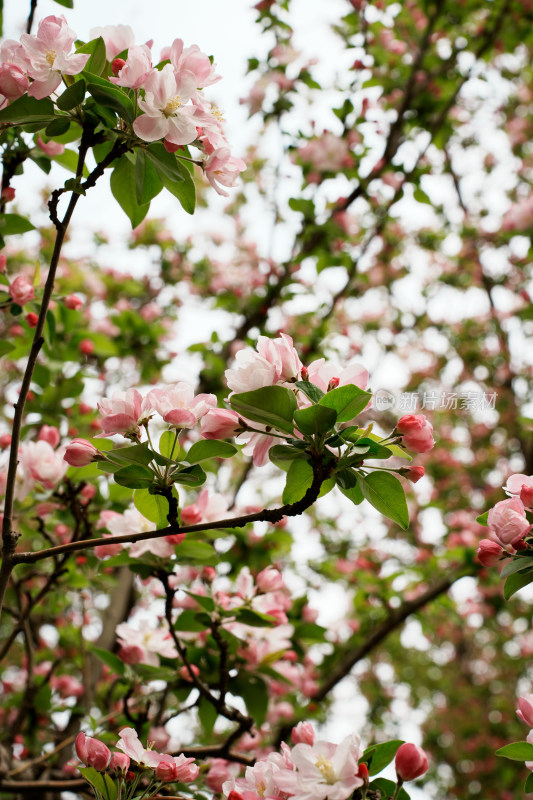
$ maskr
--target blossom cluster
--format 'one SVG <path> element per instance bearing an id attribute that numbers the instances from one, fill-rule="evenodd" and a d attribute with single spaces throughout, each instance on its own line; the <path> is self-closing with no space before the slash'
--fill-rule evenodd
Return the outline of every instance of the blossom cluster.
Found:
<path id="1" fill-rule="evenodd" d="M 101 37 L 105 43 L 107 59 L 111 66 L 110 83 L 136 93 L 138 107 L 142 113 L 135 118 L 132 125 L 134 133 L 145 142 L 163 141 L 170 152 L 193 143 L 205 154 L 203 166 L 207 178 L 218 193 L 227 196 L 223 187 L 231 187 L 246 166 L 242 160 L 231 155 L 224 129 L 222 114 L 216 106 L 206 99 L 203 90 L 221 79 L 210 59 L 196 44 L 186 48 L 181 39 L 175 39 L 171 45 L 164 48 L 154 65 L 150 42 L 136 46 L 131 26 L 119 25 L 93 29 L 90 34 L 95 38 Z M 0 109 L 26 94 L 37 99 L 48 97 L 58 90 L 65 76 L 75 76 L 83 71 L 90 57 L 87 53 L 72 52 L 76 36 L 64 17 L 48 16 L 40 22 L 36 34 L 22 34 L 19 41 L 5 40 L 0 47 Z M 125 54 L 127 59 L 119 58 L 119 54 Z"/>
<path id="2" fill-rule="evenodd" d="M 478 557 L 481 563 L 486 566 L 494 566 L 500 559 L 504 551 L 511 555 L 526 547 L 525 539 L 533 527 L 527 518 L 526 511 L 533 509 L 533 477 L 522 474 L 515 474 L 510 476 L 504 488 L 509 497 L 505 500 L 499 502 L 489 510 L 487 519 L 488 531 L 488 538 L 481 540 L 478 549 Z"/>
<path id="3" fill-rule="evenodd" d="M 120 752 L 112 753 L 104 743 L 95 738 L 87 736 L 81 731 L 76 738 L 75 747 L 77 756 L 84 765 L 91 767 L 102 773 L 107 771 L 123 782 L 124 778 L 131 784 L 136 776 L 130 769 L 132 760 L 138 771 L 150 770 L 153 772 L 148 777 L 150 781 L 149 789 L 156 790 L 163 784 L 178 781 L 186 783 L 193 781 L 198 777 L 199 769 L 192 758 L 188 758 L 181 754 L 176 757 L 165 753 L 159 753 L 150 747 L 144 748 L 139 739 L 137 732 L 131 728 L 125 728 L 119 732 L 119 740 L 116 745 Z"/>

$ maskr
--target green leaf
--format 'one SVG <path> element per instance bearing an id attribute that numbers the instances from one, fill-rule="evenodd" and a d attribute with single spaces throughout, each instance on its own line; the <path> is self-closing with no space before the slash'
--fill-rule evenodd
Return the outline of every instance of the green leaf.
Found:
<path id="1" fill-rule="evenodd" d="M 133 665 L 132 664 L 134 671 L 144 679 L 149 681 L 154 680 L 161 680 L 171 682 L 176 679 L 176 671 L 168 667 L 137 663 Z"/>
<path id="2" fill-rule="evenodd" d="M 132 123 L 135 117 L 133 105 L 131 101 L 124 91 L 105 80 L 94 81 L 96 76 L 83 72 L 88 81 L 87 89 L 97 103 L 112 110 L 128 122 Z"/>
<path id="3" fill-rule="evenodd" d="M 504 757 L 512 760 L 523 761 L 533 761 L 533 744 L 523 741 L 508 744 L 494 752 L 497 756 Z"/>
<path id="4" fill-rule="evenodd" d="M 161 143 L 155 143 L 146 148 L 146 157 L 151 160 L 164 187 L 177 198 L 186 212 L 190 214 L 194 212 L 196 201 L 196 193 L 193 179 L 187 168 L 179 162 L 175 155 L 167 152 Z"/>
<path id="5" fill-rule="evenodd" d="M 179 546 L 179 560 L 181 561 L 186 559 L 194 562 L 207 563 L 217 563 L 219 559 L 212 545 L 205 542 L 191 540 L 187 537 Z"/>
<path id="6" fill-rule="evenodd" d="M 102 74 L 106 64 L 106 48 L 104 40 L 102 37 L 97 37 L 77 49 L 75 53 L 90 54 L 90 57 L 85 66 L 84 71 L 98 76 Z"/>
<path id="7" fill-rule="evenodd" d="M 206 479 L 205 473 L 200 466 L 196 464 L 190 467 L 183 467 L 171 474 L 173 482 L 194 487 L 198 487 L 204 483 Z"/>
<path id="8" fill-rule="evenodd" d="M 9 342 L 5 341 L 0 341 L 0 357 L 1 357 L 9 353 L 15 349 L 15 345 Z"/>
<path id="9" fill-rule="evenodd" d="M 396 522 L 405 530 L 409 527 L 409 519 L 407 505 L 404 490 L 400 481 L 390 473 L 378 471 L 364 477 L 358 473 L 359 485 L 364 496 L 380 513 Z"/>
<path id="10" fill-rule="evenodd" d="M 208 701 L 205 697 L 201 696 L 198 705 L 198 716 L 204 732 L 207 736 L 211 736 L 216 721 L 219 714 L 213 704 Z"/>
<path id="11" fill-rule="evenodd" d="M 234 610 L 235 618 L 240 623 L 254 627 L 271 627 L 276 624 L 275 618 L 263 613 L 257 612 L 249 608 L 242 607 Z"/>
<path id="12" fill-rule="evenodd" d="M 356 485 L 352 487 L 348 488 L 344 488 L 339 485 L 339 488 L 343 495 L 347 497 L 350 501 L 356 505 L 358 505 L 362 502 L 364 498 L 360 487 L 357 482 Z"/>
<path id="13" fill-rule="evenodd" d="M 365 750 L 359 763 L 363 761 L 368 764 L 370 777 L 377 774 L 383 770 L 394 758 L 398 749 L 404 740 L 394 740 L 387 742 L 371 746 Z"/>
<path id="14" fill-rule="evenodd" d="M 503 578 L 527 568 L 533 569 L 533 557 L 529 556 L 530 557 L 517 557 L 514 559 L 507 561 L 500 573 L 500 577 Z"/>
<path id="15" fill-rule="evenodd" d="M 283 504 L 291 504 L 301 500 L 312 483 L 313 479 L 313 470 L 310 464 L 305 460 L 300 459 L 293 461 L 287 473 L 286 483 L 282 497 Z"/>
<path id="16" fill-rule="evenodd" d="M 314 403 L 318 403 L 320 399 L 324 396 L 324 392 L 315 385 L 308 381 L 296 381 L 294 385 L 299 389 Z"/>
<path id="17" fill-rule="evenodd" d="M 63 153 L 56 154 L 52 160 L 75 174 L 77 172 L 78 162 L 78 154 L 71 150 L 65 149 Z M 87 166 L 84 164 L 83 171 L 84 177 L 87 177 L 89 173 Z"/>
<path id="18" fill-rule="evenodd" d="M 515 573 L 508 576 L 505 582 L 503 593 L 506 600 L 508 599 L 518 591 L 533 582 L 533 571 L 529 571 L 526 573 Z"/>
<path id="19" fill-rule="evenodd" d="M 369 784 L 369 789 L 379 789 L 383 800 L 393 797 L 396 787 L 396 783 L 390 780 L 383 778 L 377 778 Z M 410 800 L 410 796 L 403 787 L 402 787 L 396 797 L 399 800 Z"/>
<path id="20" fill-rule="evenodd" d="M 476 521 L 480 524 L 484 526 L 487 526 L 488 522 L 488 511 L 487 511 L 482 514 L 476 518 Z"/>
<path id="21" fill-rule="evenodd" d="M 301 432 L 308 435 L 315 436 L 329 432 L 335 425 L 337 418 L 337 414 L 335 410 L 321 405 L 314 405 L 294 412 L 294 421 Z"/>
<path id="22" fill-rule="evenodd" d="M 157 525 L 158 529 L 167 527 L 169 523 L 167 517 L 169 510 L 169 504 L 166 498 L 160 495 L 151 494 L 147 489 L 137 489 L 134 493 L 133 502 L 138 511 L 147 519 L 153 522 Z"/>
<path id="23" fill-rule="evenodd" d="M 110 182 L 112 194 L 129 218 L 133 229 L 142 222 L 149 210 L 149 203 L 143 205 L 139 205 L 136 199 L 135 184 L 135 166 L 123 155 L 118 161 L 111 175 Z"/>
<path id="24" fill-rule="evenodd" d="M 533 772 L 529 774 L 524 786 L 524 793 L 528 793 L 533 792 Z"/>
<path id="25" fill-rule="evenodd" d="M 117 800 L 117 789 L 115 784 L 111 778 L 107 773 L 101 773 L 92 767 L 78 767 L 77 769 L 89 784 L 106 800 Z M 61 4 L 67 4 L 62 0 L 61 0 Z"/>
<path id="26" fill-rule="evenodd" d="M 288 470 L 292 461 L 302 458 L 306 458 L 306 454 L 303 450 L 287 445 L 276 445 L 269 450 L 269 457 L 270 461 L 284 471 Z"/>
<path id="27" fill-rule="evenodd" d="M 148 442 L 144 442 L 144 443 L 136 445 L 114 449 L 109 453 L 109 457 L 116 461 L 128 463 L 140 464 L 145 466 L 148 465 L 153 458 L 153 454 L 149 448 Z"/>
<path id="28" fill-rule="evenodd" d="M 69 130 L 71 123 L 70 119 L 66 116 L 58 116 L 47 125 L 45 129 L 45 136 L 52 138 L 63 135 Z"/>
<path id="29" fill-rule="evenodd" d="M 192 609 L 187 609 L 180 613 L 174 625 L 174 629 L 178 631 L 199 632 L 205 630 L 209 627 L 206 622 L 201 619 L 196 611 Z"/>
<path id="30" fill-rule="evenodd" d="M 371 393 L 363 391 L 358 386 L 351 385 L 337 387 L 329 392 L 320 399 L 319 404 L 334 409 L 337 413 L 337 422 L 346 422 L 351 420 L 364 410 L 368 404 L 371 398 Z"/>
<path id="31" fill-rule="evenodd" d="M 214 458 L 229 458 L 237 453 L 238 449 L 233 445 L 225 441 L 213 440 L 202 440 L 193 444 L 187 453 L 186 458 L 187 462 L 194 464 L 207 459 Z"/>
<path id="32" fill-rule="evenodd" d="M 356 448 L 363 447 L 368 448 L 365 454 L 365 460 L 369 458 L 374 459 L 387 459 L 391 457 L 392 453 L 389 448 L 378 443 L 369 438 L 364 437 L 358 440 L 354 452 L 358 452 Z"/>
<path id="33" fill-rule="evenodd" d="M 165 431 L 160 438 L 158 448 L 161 455 L 168 459 L 174 458 L 174 460 L 179 453 L 179 445 L 177 441 L 177 437 L 178 431 Z"/>
<path id="34" fill-rule="evenodd" d="M 136 199 L 139 205 L 143 205 L 149 202 L 163 190 L 163 184 L 159 177 L 155 168 L 151 162 L 147 161 L 144 150 L 138 149 L 135 155 L 135 183 Z"/>
<path id="35" fill-rule="evenodd" d="M 90 650 L 105 664 L 115 673 L 119 675 L 124 675 L 125 671 L 125 665 L 117 655 L 99 647 L 93 646 Z"/>
<path id="36" fill-rule="evenodd" d="M 267 386 L 256 390 L 233 395 L 229 399 L 232 408 L 247 419 L 277 428 L 286 432 L 293 433 L 292 419 L 297 406 L 296 399 L 293 392 L 281 386 Z"/>
<path id="37" fill-rule="evenodd" d="M 73 8 L 73 0 L 55 0 L 55 2 L 64 7 L 71 8 Z"/>
<path id="38" fill-rule="evenodd" d="M 214 611 L 215 607 L 214 601 L 211 597 L 202 595 L 196 594 L 190 591 L 184 589 L 184 591 L 187 595 L 191 597 L 206 611 L 210 613 Z"/>
<path id="39" fill-rule="evenodd" d="M 133 489 L 146 488 L 154 483 L 154 475 L 150 470 L 143 466 L 134 464 L 120 469 L 114 473 L 114 479 L 117 484 Z"/>
<path id="40" fill-rule="evenodd" d="M 239 685 L 241 690 L 240 693 L 246 705 L 248 713 L 254 720 L 255 724 L 258 728 L 262 725 L 266 717 L 269 701 L 269 697 L 266 685 L 264 681 L 255 675 L 246 676 L 246 681 L 240 680 Z"/>
<path id="41" fill-rule="evenodd" d="M 5 214 L 0 214 L 0 235 L 4 236 L 16 234 L 21 234 L 35 229 L 35 226 L 26 218 L 17 214 L 11 214 L 13 213 Z"/>
<path id="42" fill-rule="evenodd" d="M 86 85 L 84 79 L 80 78 L 65 90 L 58 98 L 56 102 L 58 108 L 63 111 L 69 111 L 75 107 L 81 105 L 85 97 Z"/>
<path id="43" fill-rule="evenodd" d="M 45 98 L 38 100 L 26 94 L 14 101 L 8 106 L 0 111 L 0 123 L 23 124 L 33 122 L 39 122 L 47 120 L 52 120 L 54 117 L 54 106 L 50 98 Z"/>
<path id="44" fill-rule="evenodd" d="M 324 642 L 327 629 L 314 623 L 302 623 L 296 627 L 294 635 L 296 639 L 317 642 Z"/>

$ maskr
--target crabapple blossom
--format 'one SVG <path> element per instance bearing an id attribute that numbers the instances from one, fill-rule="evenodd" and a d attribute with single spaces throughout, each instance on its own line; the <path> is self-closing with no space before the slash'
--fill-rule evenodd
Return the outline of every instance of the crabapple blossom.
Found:
<path id="1" fill-rule="evenodd" d="M 62 478 L 67 470 L 67 465 L 64 460 L 64 453 L 63 449 L 56 450 L 46 441 L 42 441 L 34 442 L 26 442 L 21 445 L 20 450 L 20 462 L 24 470 L 28 472 L 34 480 L 39 481 L 46 489 L 53 489 Z"/>
<path id="2" fill-rule="evenodd" d="M 405 415 L 400 418 L 396 426 L 396 430 L 402 437 L 402 443 L 408 449 L 418 453 L 425 453 L 432 449 L 434 445 L 433 430 L 432 426 L 424 415 Z"/>
<path id="3" fill-rule="evenodd" d="M 55 141 L 51 140 L 45 142 L 40 135 L 38 135 L 36 141 L 37 146 L 47 155 L 52 158 L 57 155 L 62 154 L 65 150 L 65 145 Z"/>
<path id="4" fill-rule="evenodd" d="M 115 25 L 102 26 L 91 29 L 90 34 L 91 39 L 102 37 L 106 47 L 106 57 L 107 61 L 111 62 L 115 56 L 134 45 L 135 37 L 133 29 L 129 25 L 119 24 Z"/>
<path id="5" fill-rule="evenodd" d="M 273 338 L 262 336 L 258 336 L 257 349 L 258 353 L 271 363 L 275 368 L 275 382 L 284 381 L 289 381 L 297 379 L 300 373 L 302 366 L 298 353 L 294 347 L 292 338 L 286 334 L 281 333 L 279 337 Z"/>
<path id="6" fill-rule="evenodd" d="M 106 770 L 111 759 L 111 752 L 107 746 L 98 740 L 87 736 L 81 731 L 76 738 L 75 743 L 76 752 L 81 761 L 87 765 L 85 766 L 93 767 L 98 771 L 102 772 Z"/>
<path id="7" fill-rule="evenodd" d="M 516 497 L 514 497 L 498 502 L 494 507 L 489 510 L 487 523 L 489 528 L 488 537 L 490 539 L 498 544 L 509 552 L 514 553 L 514 546 L 524 538 L 531 529 L 532 525 L 527 520 L 524 507 L 520 499 Z"/>
<path id="8" fill-rule="evenodd" d="M 182 72 L 177 78 L 171 64 L 166 64 L 161 71 L 154 70 L 149 74 L 144 82 L 145 98 L 139 100 L 139 107 L 145 113 L 134 120 L 133 127 L 136 135 L 145 141 L 155 141 L 164 138 L 176 145 L 188 145 L 197 138 L 194 106 L 186 104 L 191 98 L 196 89 L 195 78 L 191 72 Z"/>
<path id="9" fill-rule="evenodd" d="M 274 364 L 250 348 L 245 348 L 236 353 L 234 367 L 225 371 L 226 383 L 232 392 L 240 393 L 257 389 L 274 384 L 276 379 L 276 368 Z"/>
<path id="10" fill-rule="evenodd" d="M 28 302 L 34 299 L 35 295 L 34 288 L 31 282 L 24 275 L 18 275 L 9 285 L 9 293 L 13 301 L 19 305 L 23 306 Z"/>
<path id="11" fill-rule="evenodd" d="M 324 741 L 317 741 L 312 745 L 304 743 L 296 744 L 291 753 L 294 770 L 282 769 L 274 776 L 277 787 L 297 800 L 345 800 L 359 787 L 365 782 L 359 775 L 358 762 L 362 754 L 359 735 L 351 734 L 338 745 Z"/>
<path id="12" fill-rule="evenodd" d="M 11 101 L 17 99 L 27 92 L 30 84 L 27 75 L 20 67 L 13 63 L 4 62 L 0 64 L 0 94 Z"/>
<path id="13" fill-rule="evenodd" d="M 40 430 L 38 436 L 38 441 L 47 441 L 53 448 L 57 447 L 60 441 L 60 434 L 57 428 L 53 426 L 43 425 Z"/>
<path id="14" fill-rule="evenodd" d="M 315 733 L 312 725 L 308 722 L 301 721 L 296 726 L 292 728 L 291 734 L 291 738 L 294 744 L 303 743 L 312 746 L 314 743 L 315 737 Z"/>
<path id="15" fill-rule="evenodd" d="M 192 73 L 195 79 L 196 88 L 204 88 L 213 84 L 220 80 L 222 77 L 215 72 L 216 65 L 212 64 L 208 56 L 202 52 L 196 44 L 188 47 L 184 47 L 184 42 L 180 39 L 175 39 L 168 51 L 164 51 L 161 55 L 161 60 L 169 58 L 176 75 L 177 76 L 184 71 Z"/>
<path id="16" fill-rule="evenodd" d="M 104 398 L 97 404 L 102 417 L 102 433 L 98 436 L 105 437 L 120 434 L 127 436 L 138 436 L 140 423 L 149 418 L 153 410 L 147 397 L 144 401 L 141 395 L 136 389 L 129 389 L 125 391 L 115 391 L 110 398 Z"/>
<path id="17" fill-rule="evenodd" d="M 228 509 L 227 499 L 222 495 L 215 493 L 210 493 L 208 489 L 204 487 L 199 494 L 195 503 L 184 507 L 181 511 L 181 516 L 182 522 L 186 525 L 193 525 L 202 522 L 216 521 L 223 518 Z"/>
<path id="18" fill-rule="evenodd" d="M 152 750 L 146 749 L 142 746 L 137 733 L 133 728 L 125 728 L 119 732 L 119 740 L 115 746 L 124 753 L 133 761 L 137 764 L 148 767 L 155 768 L 159 762 L 159 754 Z"/>
<path id="19" fill-rule="evenodd" d="M 395 767 L 398 777 L 403 781 L 411 781 L 425 774 L 428 768 L 428 759 L 423 749 L 412 743 L 404 743 L 399 748 L 395 757 Z"/>
<path id="20" fill-rule="evenodd" d="M 227 192 L 220 186 L 231 187 L 235 186 L 240 173 L 246 169 L 246 163 L 241 159 L 232 155 L 228 147 L 222 147 L 213 151 L 204 162 L 203 166 L 208 181 L 218 194 L 225 197 L 229 196 Z"/>
<path id="21" fill-rule="evenodd" d="M 479 543 L 477 551 L 478 558 L 481 564 L 488 567 L 495 566 L 500 561 L 502 553 L 504 552 L 502 547 L 495 542 L 488 539 L 482 539 Z"/>
<path id="22" fill-rule="evenodd" d="M 524 506 L 529 508 L 533 506 L 533 476 L 529 476 L 522 474 L 515 474 L 510 476 L 504 488 L 508 494 L 514 495 L 518 495 Z"/>
<path id="23" fill-rule="evenodd" d="M 146 399 L 168 424 L 177 428 L 191 428 L 212 408 L 216 408 L 217 400 L 216 395 L 203 393 L 195 396 L 193 387 L 182 381 L 162 389 L 154 389 L 149 392 Z"/>
<path id="24" fill-rule="evenodd" d="M 520 696 L 518 699 L 518 708 L 516 713 L 520 720 L 533 728 L 533 693 L 528 695 Z"/>
<path id="25" fill-rule="evenodd" d="M 109 80 L 116 85 L 133 89 L 137 89 L 142 86 L 152 69 L 152 57 L 150 49 L 145 45 L 131 47 L 128 52 L 128 57 L 121 69 L 117 72 L 116 77 L 111 76 Z M 115 59 L 114 64 L 119 59 Z"/>
<path id="26" fill-rule="evenodd" d="M 28 91 L 29 95 L 39 99 L 48 96 L 60 86 L 62 79 L 62 74 L 73 75 L 80 73 L 84 68 L 89 58 L 89 54 L 69 54 L 77 37 L 75 32 L 70 29 L 64 16 L 58 17 L 51 15 L 42 20 L 39 24 L 36 35 L 22 34 L 20 39 L 29 62 L 27 71 L 33 81 Z"/>
<path id="27" fill-rule="evenodd" d="M 327 392 L 330 383 L 332 379 L 337 378 L 340 386 L 352 384 L 364 390 L 368 383 L 369 374 L 365 367 L 353 360 L 348 363 L 345 367 L 342 367 L 335 362 L 321 358 L 312 362 L 307 369 L 308 380 L 320 388 L 323 392 Z"/>
<path id="28" fill-rule="evenodd" d="M 202 436 L 206 439 L 219 439 L 232 438 L 242 431 L 243 425 L 238 414 L 230 409 L 212 408 L 202 417 L 200 424 L 200 431 Z"/>
<path id="29" fill-rule="evenodd" d="M 72 466 L 81 467 L 90 464 L 99 453 L 98 449 L 87 440 L 77 438 L 71 441 L 66 447 L 64 455 L 64 460 Z"/>
<path id="30" fill-rule="evenodd" d="M 142 649 L 143 655 L 141 663 L 157 666 L 159 665 L 159 656 L 170 658 L 177 658 L 177 652 L 170 633 L 166 628 L 151 628 L 144 626 L 142 631 L 135 629 L 126 622 L 117 624 L 116 631 L 118 641 L 121 646 L 128 647 L 136 646 Z"/>
<path id="31" fill-rule="evenodd" d="M 108 767 L 110 771 L 114 772 L 115 774 L 124 776 L 128 770 L 130 765 L 130 760 L 129 756 L 124 753 L 118 753 L 113 753 Z"/>

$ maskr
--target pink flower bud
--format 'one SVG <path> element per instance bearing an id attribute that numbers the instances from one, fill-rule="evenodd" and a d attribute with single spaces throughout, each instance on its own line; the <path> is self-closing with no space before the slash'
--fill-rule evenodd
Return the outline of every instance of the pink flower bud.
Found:
<path id="1" fill-rule="evenodd" d="M 114 58 L 111 64 L 111 69 L 114 76 L 117 77 L 124 66 L 125 66 L 126 62 L 123 58 Z"/>
<path id="2" fill-rule="evenodd" d="M 243 428 L 238 414 L 232 410 L 226 409 L 213 408 L 202 417 L 200 425 L 201 435 L 207 439 L 221 439 L 230 438 L 238 434 Z"/>
<path id="3" fill-rule="evenodd" d="M 260 591 L 264 593 L 277 591 L 285 587 L 283 577 L 279 571 L 273 567 L 266 567 L 256 576 L 256 585 Z"/>
<path id="4" fill-rule="evenodd" d="M 533 693 L 525 696 L 520 696 L 518 699 L 518 708 L 516 711 L 518 718 L 530 727 L 533 727 Z"/>
<path id="5" fill-rule="evenodd" d="M 402 781 L 411 781 L 426 773 L 428 766 L 428 762 L 427 757 L 422 748 L 412 743 L 403 743 L 396 753 L 395 762 L 396 773 Z"/>
<path id="6" fill-rule="evenodd" d="M 488 539 L 484 539 L 480 541 L 477 552 L 478 559 L 483 566 L 490 567 L 495 566 L 499 561 L 503 552 L 503 548 L 498 544 Z"/>
<path id="7" fill-rule="evenodd" d="M 312 746 L 315 740 L 315 733 L 312 725 L 308 722 L 299 722 L 296 726 L 292 728 L 291 734 L 291 738 L 294 744 L 303 743 Z"/>
<path id="8" fill-rule="evenodd" d="M 308 381 L 309 379 L 309 372 L 307 367 L 303 366 L 302 365 L 301 372 L 301 377 L 302 381 Z"/>
<path id="9" fill-rule="evenodd" d="M 328 392 L 338 387 L 340 382 L 340 378 L 338 377 L 332 377 L 329 382 L 327 388 L 327 392 Z"/>
<path id="10" fill-rule="evenodd" d="M 7 260 L 5 255 L 4 254 L 0 254 L 0 273 L 4 273 L 6 269 L 7 264 Z"/>
<path id="11" fill-rule="evenodd" d="M 26 321 L 28 325 L 31 329 L 33 329 L 37 326 L 38 320 L 38 315 L 34 312 L 29 312 L 26 316 Z"/>
<path id="12" fill-rule="evenodd" d="M 87 766 L 88 764 L 88 756 L 87 747 L 86 743 L 87 739 L 86 735 L 81 731 L 77 736 L 75 740 L 75 747 L 76 753 L 79 759 Z"/>
<path id="13" fill-rule="evenodd" d="M 364 763 L 359 764 L 358 775 L 364 782 L 365 786 L 369 784 L 369 773 L 368 766 Z"/>
<path id="14" fill-rule="evenodd" d="M 168 141 L 165 139 L 163 142 L 163 144 L 168 153 L 175 153 L 180 147 L 181 146 Z"/>
<path id="15" fill-rule="evenodd" d="M 205 566 L 202 570 L 201 574 L 201 578 L 206 582 L 211 583 L 216 577 L 216 569 L 211 566 Z"/>
<path id="16" fill-rule="evenodd" d="M 494 507 L 489 510 L 488 517 L 489 538 L 511 552 L 529 532 L 532 526 L 527 520 L 524 507 L 521 501 L 518 497 L 514 497 L 498 502 Z"/>
<path id="17" fill-rule="evenodd" d="M 15 196 L 16 193 L 14 188 L 12 187 L 6 187 L 2 190 L 1 197 L 5 202 L 9 202 L 13 200 L 14 200 Z"/>
<path id="18" fill-rule="evenodd" d="M 105 771 L 108 766 L 111 759 L 111 752 L 107 746 L 98 740 L 90 737 L 86 737 L 87 759 L 87 765 L 96 769 L 97 771 L 101 772 Z"/>
<path id="19" fill-rule="evenodd" d="M 22 96 L 29 89 L 29 80 L 27 76 L 19 67 L 12 63 L 8 62 L 4 62 L 0 67 L 0 94 L 4 95 L 8 100 L 12 101 Z"/>
<path id="20" fill-rule="evenodd" d="M 34 288 L 30 281 L 25 276 L 19 275 L 9 284 L 9 291 L 12 301 L 22 306 L 26 303 L 34 299 Z"/>
<path id="21" fill-rule="evenodd" d="M 117 653 L 118 657 L 125 663 L 131 665 L 143 662 L 145 655 L 144 649 L 138 645 L 122 645 Z"/>
<path id="22" fill-rule="evenodd" d="M 5 449 L 10 446 L 11 442 L 11 438 L 12 438 L 10 434 L 4 434 L 0 436 L 0 449 Z"/>
<path id="23" fill-rule="evenodd" d="M 82 339 L 78 346 L 80 352 L 84 355 L 91 355 L 94 351 L 94 342 L 89 339 Z"/>
<path id="24" fill-rule="evenodd" d="M 528 508 L 533 508 L 533 486 L 523 485 L 520 492 L 520 499 L 524 506 Z"/>
<path id="25" fill-rule="evenodd" d="M 413 483 L 417 483 L 425 474 L 425 468 L 422 466 L 412 466 L 414 467 L 407 468 L 402 473 L 405 477 Z"/>
<path id="26" fill-rule="evenodd" d="M 409 450 L 419 453 L 425 453 L 432 449 L 434 445 L 433 432 L 432 426 L 423 414 L 419 415 L 406 415 L 400 418 L 395 429 L 402 437 L 402 442 Z"/>
<path id="27" fill-rule="evenodd" d="M 55 448 L 59 444 L 60 440 L 60 435 L 58 430 L 56 427 L 45 425 L 43 425 L 40 430 L 38 437 L 38 441 L 47 441 L 51 446 Z"/>
<path id="28" fill-rule="evenodd" d="M 66 297 L 64 301 L 66 307 L 70 309 L 75 310 L 79 309 L 83 304 L 83 300 L 76 295 L 73 294 Z"/>
<path id="29" fill-rule="evenodd" d="M 130 758 L 124 753 L 115 752 L 112 756 L 109 765 L 109 769 L 116 774 L 124 776 L 129 768 L 130 762 Z"/>
<path id="30" fill-rule="evenodd" d="M 196 665 L 192 664 L 190 667 L 190 669 L 184 665 L 178 671 L 179 676 L 184 680 L 192 682 L 192 678 L 190 672 L 192 672 L 196 677 L 199 675 L 200 671 Z"/>
<path id="31" fill-rule="evenodd" d="M 72 441 L 66 448 L 64 455 L 64 460 L 72 466 L 79 467 L 85 466 L 91 463 L 96 455 L 100 455 L 98 449 L 88 441 L 83 439 L 77 438 Z"/>
<path id="32" fill-rule="evenodd" d="M 156 779 L 161 781 L 168 782 L 176 781 L 179 769 L 175 763 L 171 761 L 161 761 L 157 766 L 155 770 L 155 775 Z"/>

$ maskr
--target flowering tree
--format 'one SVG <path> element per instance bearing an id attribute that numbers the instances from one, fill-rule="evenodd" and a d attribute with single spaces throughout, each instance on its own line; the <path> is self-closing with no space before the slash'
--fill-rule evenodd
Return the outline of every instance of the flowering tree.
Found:
<path id="1" fill-rule="evenodd" d="M 108 800 L 155 797 L 326 800 L 409 798 L 409 781 L 425 778 L 424 796 L 522 798 L 526 771 L 502 757 L 533 764 L 533 743 L 521 741 L 524 721 L 532 727 L 530 605 L 513 594 L 531 582 L 531 440 L 526 433 L 532 359 L 525 343 L 531 331 L 527 260 L 531 227 L 531 12 L 526 2 L 347 2 L 334 24 L 340 67 L 326 86 L 319 62 L 298 50 L 290 0 L 261 0 L 254 8 L 267 49 L 248 60 L 249 90 L 244 102 L 265 133 L 243 158 L 232 155 L 216 98 L 217 67 L 199 47 L 175 38 L 157 55 L 151 42 L 139 45 L 128 25 L 99 27 L 79 39 L 62 15 L 33 22 L 37 3 L 31 2 L 26 34 L 0 45 L 0 117 L 3 171 L 0 215 L 2 446 L 2 722 L 0 788 L 6 797 L 93 795 Z M 146 261 L 142 276 L 107 268 L 101 253 L 82 259 L 69 255 L 68 232 L 83 217 L 84 197 L 108 177 L 113 198 L 132 223 L 131 248 Z M 228 196 L 228 240 L 209 233 L 178 240 L 148 214 L 152 199 L 166 191 L 187 215 L 217 195 Z M 16 187 L 31 161 L 47 173 L 56 164 L 74 174 L 47 194 L 50 225 L 37 229 L 17 206 Z M 180 319 L 192 308 L 197 320 L 188 361 L 180 360 Z M 258 221 L 271 227 L 269 247 L 253 243 Z M 225 335 L 209 319 L 224 312 Z M 493 567 L 502 561 L 505 588 Z M 520 722 L 513 718 L 517 691 Z"/>

